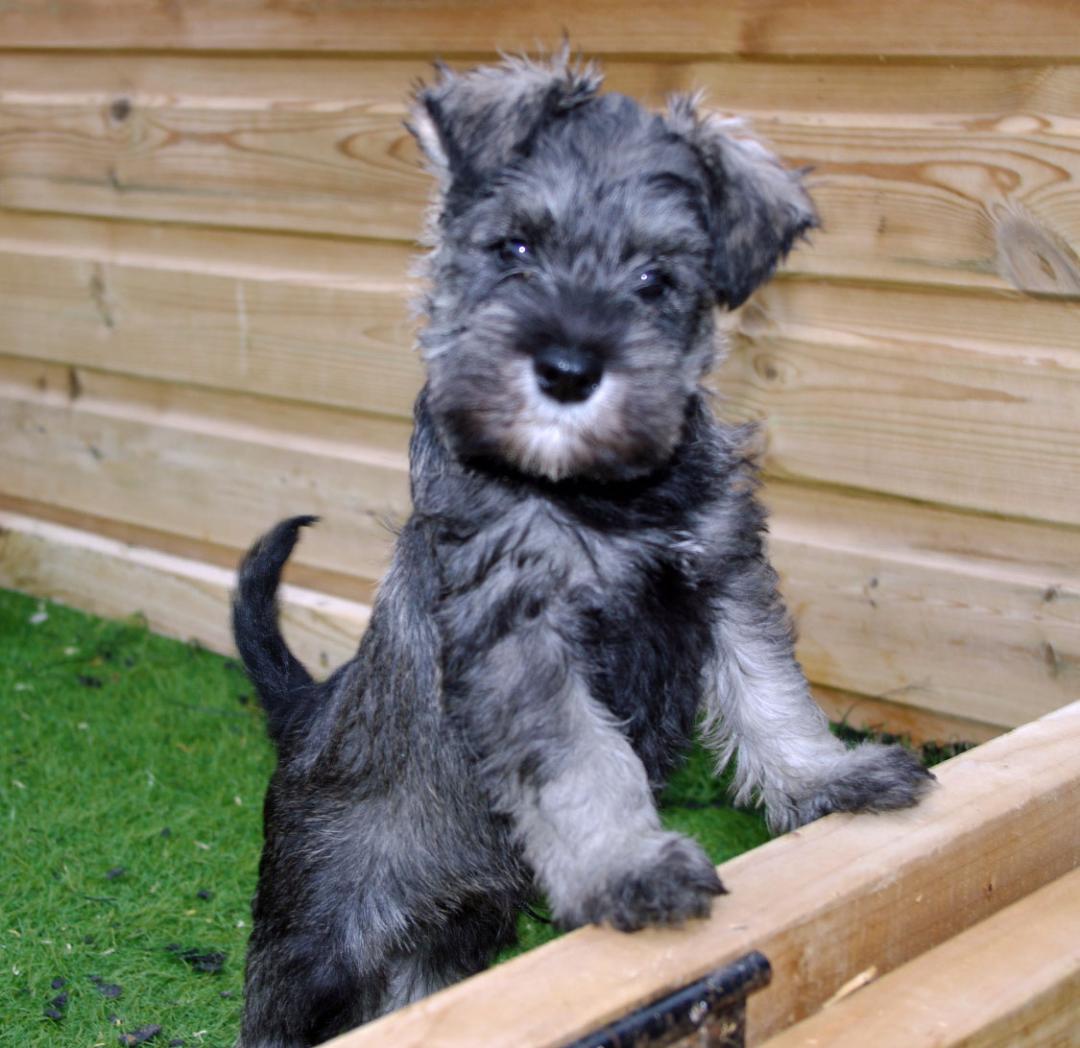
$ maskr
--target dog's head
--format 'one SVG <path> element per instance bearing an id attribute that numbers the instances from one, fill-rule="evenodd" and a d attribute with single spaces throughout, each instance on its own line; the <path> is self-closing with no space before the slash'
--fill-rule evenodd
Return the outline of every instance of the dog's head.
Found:
<path id="1" fill-rule="evenodd" d="M 817 220 L 799 177 L 733 123 L 699 113 L 692 97 L 673 98 L 666 115 L 651 114 L 625 95 L 599 94 L 600 76 L 590 67 L 573 67 L 564 56 L 544 65 L 517 58 L 461 75 L 442 69 L 437 84 L 419 90 L 409 124 L 439 181 L 422 346 L 429 373 L 429 405 L 443 437 L 459 457 L 496 459 L 527 473 L 558 480 L 571 477 L 626 479 L 649 472 L 668 459 L 680 439 L 689 399 L 714 360 L 713 308 L 739 306 Z"/>

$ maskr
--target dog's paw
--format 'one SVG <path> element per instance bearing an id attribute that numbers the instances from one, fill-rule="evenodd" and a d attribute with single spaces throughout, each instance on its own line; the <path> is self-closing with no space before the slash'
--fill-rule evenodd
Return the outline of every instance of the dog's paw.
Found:
<path id="1" fill-rule="evenodd" d="M 600 889 L 586 900 L 580 910 L 584 922 L 599 924 L 608 923 L 620 931 L 631 932 L 652 925 L 679 925 L 689 918 L 708 917 L 713 897 L 725 891 L 712 862 L 696 842 L 678 834 L 662 834 L 654 851 L 647 859 L 624 870 L 611 873 Z"/>
<path id="2" fill-rule="evenodd" d="M 770 824 L 776 829 L 789 829 L 809 822 L 833 812 L 882 812 L 913 806 L 937 781 L 912 753 L 900 746 L 865 743 L 846 753 L 838 763 L 831 778 L 806 797 L 791 800 L 770 811 Z"/>

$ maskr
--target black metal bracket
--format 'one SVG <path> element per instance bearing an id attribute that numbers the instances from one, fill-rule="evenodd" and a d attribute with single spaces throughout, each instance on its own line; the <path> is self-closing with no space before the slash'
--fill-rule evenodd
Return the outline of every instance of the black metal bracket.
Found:
<path id="1" fill-rule="evenodd" d="M 566 1048 L 743 1048 L 745 1040 L 745 1018 L 746 1000 L 749 994 L 767 985 L 771 978 L 771 967 L 766 957 L 758 951 L 754 951 L 694 982 L 576 1041 Z"/>

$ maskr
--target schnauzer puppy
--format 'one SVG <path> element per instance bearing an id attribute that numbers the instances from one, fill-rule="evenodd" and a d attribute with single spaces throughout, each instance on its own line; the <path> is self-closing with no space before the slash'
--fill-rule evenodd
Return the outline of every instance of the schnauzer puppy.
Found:
<path id="1" fill-rule="evenodd" d="M 720 767 L 736 756 L 736 801 L 760 798 L 773 830 L 786 830 L 833 811 L 880 811 L 914 804 L 931 778 L 904 749 L 866 744 L 848 750 L 831 734 L 794 657 L 791 628 L 763 549 L 764 522 L 743 432 L 714 420 L 701 382 L 714 362 L 714 309 L 741 305 L 816 220 L 801 180 L 735 123 L 697 112 L 694 98 L 676 97 L 665 114 L 650 113 L 626 96 L 599 93 L 600 76 L 561 57 L 545 64 L 516 59 L 461 75 L 445 70 L 416 96 L 410 127 L 438 179 L 421 344 L 428 379 L 416 403 L 411 455 L 412 515 L 401 532 L 358 654 L 319 684 L 287 649 L 276 623 L 275 590 L 306 516 L 283 522 L 256 544 L 242 566 L 234 612 L 235 640 L 265 706 L 279 761 L 265 801 L 265 836 L 247 965 L 243 1048 L 311 1045 L 477 971 L 514 938 L 515 916 L 538 888 L 563 927 L 601 921 L 625 931 L 705 916 L 722 885 L 700 845 L 661 826 L 654 799 L 700 724 Z"/>

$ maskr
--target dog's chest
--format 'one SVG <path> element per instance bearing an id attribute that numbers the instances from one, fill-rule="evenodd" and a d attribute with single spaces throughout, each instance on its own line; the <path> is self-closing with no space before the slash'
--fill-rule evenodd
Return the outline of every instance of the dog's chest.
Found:
<path id="1" fill-rule="evenodd" d="M 607 706 L 624 725 L 654 784 L 661 784 L 692 737 L 704 676 L 703 669 L 714 651 L 713 607 L 709 592 L 684 557 L 656 551 L 640 561 L 622 577 L 621 584 L 599 587 L 598 600 L 583 616 L 583 641 L 593 695 Z"/>
<path id="2" fill-rule="evenodd" d="M 692 734 L 705 664 L 712 652 L 712 606 L 709 590 L 697 568 L 700 553 L 693 538 L 679 528 L 607 532 L 564 514 L 559 507 L 540 502 L 517 506 L 452 552 L 448 561 L 452 600 L 470 604 L 472 615 L 457 614 L 458 621 L 483 619 L 509 627 L 514 622 L 531 631 L 538 621 L 567 641 L 570 657 L 589 682 L 591 693 L 623 723 L 654 784 L 662 782 Z M 473 637 L 491 636 L 490 629 L 474 632 Z"/>

